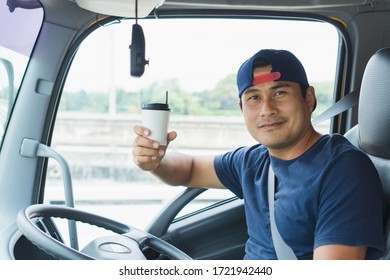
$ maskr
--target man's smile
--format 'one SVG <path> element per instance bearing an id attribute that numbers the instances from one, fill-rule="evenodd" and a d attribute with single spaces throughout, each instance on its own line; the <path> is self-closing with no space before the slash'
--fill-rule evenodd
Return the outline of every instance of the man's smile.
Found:
<path id="1" fill-rule="evenodd" d="M 258 128 L 262 129 L 269 130 L 275 129 L 281 127 L 285 122 L 286 124 L 286 120 L 274 120 L 272 121 L 263 121 L 258 123 Z"/>

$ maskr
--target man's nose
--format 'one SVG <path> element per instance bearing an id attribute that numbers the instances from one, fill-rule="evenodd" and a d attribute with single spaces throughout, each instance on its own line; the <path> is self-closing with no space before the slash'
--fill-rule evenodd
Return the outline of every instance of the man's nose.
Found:
<path id="1" fill-rule="evenodd" d="M 262 103 L 259 109 L 259 113 L 262 117 L 266 117 L 272 115 L 276 113 L 276 108 L 274 103 L 272 99 L 273 98 L 264 98 Z"/>

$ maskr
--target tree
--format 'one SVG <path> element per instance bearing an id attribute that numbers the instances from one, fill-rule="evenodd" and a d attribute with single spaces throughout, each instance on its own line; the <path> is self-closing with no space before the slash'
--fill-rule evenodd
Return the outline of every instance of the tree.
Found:
<path id="1" fill-rule="evenodd" d="M 192 93 L 188 92 L 181 87 L 176 79 L 170 79 L 161 83 L 155 82 L 139 91 L 133 92 L 126 91 L 122 89 L 117 90 L 117 112 L 124 113 L 139 113 L 141 108 L 141 103 L 165 103 L 166 93 L 168 90 L 168 99 L 173 115 L 224 115 L 228 116 L 241 114 L 237 104 L 238 100 L 237 92 L 236 79 L 234 73 L 219 81 L 213 89 Z M 64 92 L 59 110 L 108 113 L 108 93 L 100 92 L 92 92 L 88 93 L 82 90 L 74 93 L 68 92 Z M 313 83 L 316 91 L 317 107 L 313 114 L 314 117 L 330 107 L 333 101 L 333 81 Z"/>
<path id="2" fill-rule="evenodd" d="M 166 93 L 168 90 L 168 101 L 173 115 L 188 115 L 193 114 L 195 106 L 194 102 L 193 97 L 187 92 L 180 87 L 176 79 L 171 79 L 166 81 L 161 84 L 157 83 L 154 83 L 147 88 L 143 89 L 141 97 L 142 103 L 165 103 Z"/>
<path id="3" fill-rule="evenodd" d="M 238 101 L 236 82 L 235 75 L 233 74 L 228 76 L 219 82 L 217 84 L 214 89 L 194 94 L 198 101 L 199 107 L 204 108 L 203 114 L 214 115 L 236 115 L 240 113 L 237 103 Z"/>
<path id="4" fill-rule="evenodd" d="M 60 105 L 60 111 L 74 111 L 93 112 L 104 113 L 108 112 L 108 94 L 100 92 L 88 93 L 83 90 L 76 92 L 64 92 L 62 98 Z"/>

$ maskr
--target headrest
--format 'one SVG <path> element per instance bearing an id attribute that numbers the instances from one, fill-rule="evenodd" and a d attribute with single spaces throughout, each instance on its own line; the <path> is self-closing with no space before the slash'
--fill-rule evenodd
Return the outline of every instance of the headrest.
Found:
<path id="1" fill-rule="evenodd" d="M 358 119 L 360 146 L 367 153 L 378 157 L 390 159 L 390 48 L 383 48 L 374 54 L 369 61 L 365 69 L 362 81 L 360 93 Z"/>

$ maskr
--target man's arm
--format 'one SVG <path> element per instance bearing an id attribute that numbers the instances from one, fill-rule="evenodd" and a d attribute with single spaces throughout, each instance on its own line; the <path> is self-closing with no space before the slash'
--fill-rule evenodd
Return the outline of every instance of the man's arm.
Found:
<path id="1" fill-rule="evenodd" d="M 195 157 L 177 153 L 172 153 L 166 154 L 166 150 L 167 146 L 161 146 L 156 142 L 146 137 L 151 134 L 148 129 L 140 126 L 135 126 L 134 131 L 137 135 L 134 141 L 133 152 L 133 159 L 136 165 L 140 167 L 142 170 L 149 171 L 154 175 L 167 184 L 175 186 L 183 186 L 204 188 L 224 188 L 224 187 L 217 177 L 214 167 L 214 158 L 210 156 Z M 168 143 L 176 138 L 176 132 L 170 132 L 168 135 Z"/>
<path id="2" fill-rule="evenodd" d="M 364 260 L 367 251 L 367 247 L 361 246 L 356 246 L 336 245 L 326 245 L 315 248 L 313 258 L 315 260 Z"/>

